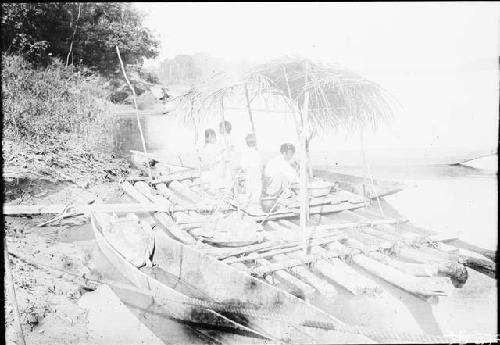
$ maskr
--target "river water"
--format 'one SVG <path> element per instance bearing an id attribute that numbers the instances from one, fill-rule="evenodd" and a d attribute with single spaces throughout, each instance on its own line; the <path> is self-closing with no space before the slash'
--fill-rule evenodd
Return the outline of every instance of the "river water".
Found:
<path id="1" fill-rule="evenodd" d="M 458 165 L 415 164 L 372 164 L 370 171 L 374 178 L 402 182 L 408 187 L 404 190 L 385 199 L 395 208 L 417 226 L 442 234 L 453 234 L 470 243 L 488 249 L 496 250 L 498 241 L 497 229 L 498 219 L 497 156 L 491 156 L 479 165 L 480 169 L 468 166 Z M 361 298 L 339 299 L 329 305 L 333 315 L 353 324 L 374 324 L 387 329 L 396 318 L 402 326 L 416 324 L 424 331 L 431 334 L 450 334 L 497 333 L 496 322 L 498 317 L 496 309 L 497 294 L 495 281 L 472 270 L 465 288 L 455 290 L 452 296 L 442 298 L 437 305 L 422 301 L 395 288 L 388 288 L 387 299 L 371 305 Z M 190 125 L 182 124 L 170 117 L 153 115 L 140 119 L 145 132 L 148 151 L 170 158 L 194 150 L 195 135 Z M 114 135 L 115 152 L 126 156 L 131 149 L 142 150 L 135 117 L 123 117 Z M 364 169 L 348 160 L 350 154 L 333 150 L 329 153 L 323 152 L 320 160 L 316 160 L 322 167 L 336 172 L 360 175 Z M 167 330 L 172 330 L 176 343 L 194 342 L 193 335 L 172 321 L 166 321 L 161 327 L 161 318 L 147 327 L 157 327 L 155 333 L 167 343 L 172 343 Z M 274 138 L 269 146 L 264 147 L 264 157 L 269 157 L 272 153 L 269 147 L 277 145 L 284 136 L 278 134 L 279 139 Z M 405 311 L 401 314 L 386 301 L 405 304 Z M 146 320 L 136 309 L 135 314 Z M 244 131 L 240 130 L 238 135 L 243 136 Z M 351 313 L 357 309 L 361 313 Z M 341 310 L 352 311 L 347 314 Z M 381 317 L 383 312 L 388 318 Z M 352 164 L 341 164 L 342 161 Z M 391 314 L 392 307 L 395 314 Z"/>

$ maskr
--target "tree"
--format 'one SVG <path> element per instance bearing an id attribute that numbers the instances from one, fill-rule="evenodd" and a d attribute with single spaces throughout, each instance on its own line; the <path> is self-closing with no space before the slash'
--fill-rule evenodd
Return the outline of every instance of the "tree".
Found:
<path id="1" fill-rule="evenodd" d="M 117 66 L 116 59 L 115 46 L 118 45 L 125 63 L 142 64 L 144 58 L 152 58 L 158 55 L 159 42 L 148 29 L 142 26 L 144 15 L 133 7 L 132 3 L 3 3 L 2 8 L 2 52 L 20 53 L 33 62 L 47 64 L 50 60 L 50 54 L 64 61 L 69 57 L 69 61 L 76 65 L 81 65 L 97 69 L 100 73 L 109 74 L 114 72 Z"/>

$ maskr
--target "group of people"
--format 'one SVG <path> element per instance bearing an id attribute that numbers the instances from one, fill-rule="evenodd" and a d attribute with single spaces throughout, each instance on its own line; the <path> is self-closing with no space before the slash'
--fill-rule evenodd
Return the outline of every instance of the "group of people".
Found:
<path id="1" fill-rule="evenodd" d="M 212 189 L 222 189 L 238 191 L 243 195 L 242 199 L 243 208 L 252 209 L 260 209 L 261 198 L 269 198 L 288 197 L 292 195 L 291 185 L 298 181 L 297 165 L 294 161 L 295 149 L 294 145 L 289 143 L 281 144 L 280 153 L 265 164 L 257 148 L 255 134 L 248 134 L 245 139 L 246 145 L 241 153 L 241 157 L 238 161 L 235 159 L 234 148 L 230 135 L 232 127 L 228 121 L 222 121 L 219 128 L 220 139 L 217 139 L 217 132 L 212 129 L 205 129 L 205 142 L 203 147 L 199 152 L 201 183 Z"/>

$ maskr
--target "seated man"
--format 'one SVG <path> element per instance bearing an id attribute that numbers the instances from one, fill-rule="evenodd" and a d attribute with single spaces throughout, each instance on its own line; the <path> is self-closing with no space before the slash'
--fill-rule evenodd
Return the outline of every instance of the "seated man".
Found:
<path id="1" fill-rule="evenodd" d="M 200 179 L 202 184 L 205 184 L 214 189 L 219 188 L 223 182 L 225 169 L 224 160 L 220 147 L 216 144 L 216 132 L 212 129 L 207 129 L 205 132 L 205 145 L 200 151 L 199 157 L 201 165 L 201 169 Z"/>
<path id="2" fill-rule="evenodd" d="M 245 188 L 245 207 L 254 210 L 260 210 L 260 200 L 262 193 L 262 169 L 263 165 L 261 157 L 256 148 L 256 137 L 252 134 L 250 134 L 245 137 L 247 148 L 242 152 L 241 159 L 241 169 L 244 174 Z"/>
<path id="3" fill-rule="evenodd" d="M 275 157 L 267 163 L 264 173 L 264 196 L 267 197 L 289 197 L 293 194 L 290 188 L 292 183 L 298 182 L 299 179 L 296 171 L 292 166 L 292 159 L 295 153 L 295 148 L 293 144 L 286 143 L 281 145 L 280 150 L 280 155 Z"/>

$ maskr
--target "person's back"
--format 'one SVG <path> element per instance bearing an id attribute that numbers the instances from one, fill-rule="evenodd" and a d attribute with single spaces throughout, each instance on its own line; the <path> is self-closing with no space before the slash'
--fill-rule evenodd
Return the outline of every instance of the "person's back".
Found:
<path id="1" fill-rule="evenodd" d="M 264 187 L 265 196 L 270 197 L 278 197 L 283 191 L 286 195 L 290 193 L 290 185 L 293 183 L 298 181 L 298 177 L 297 173 L 291 164 L 291 161 L 295 152 L 295 147 L 291 144 L 283 144 L 280 148 L 280 154 L 272 159 L 268 162 L 264 171 L 265 189 Z"/>

